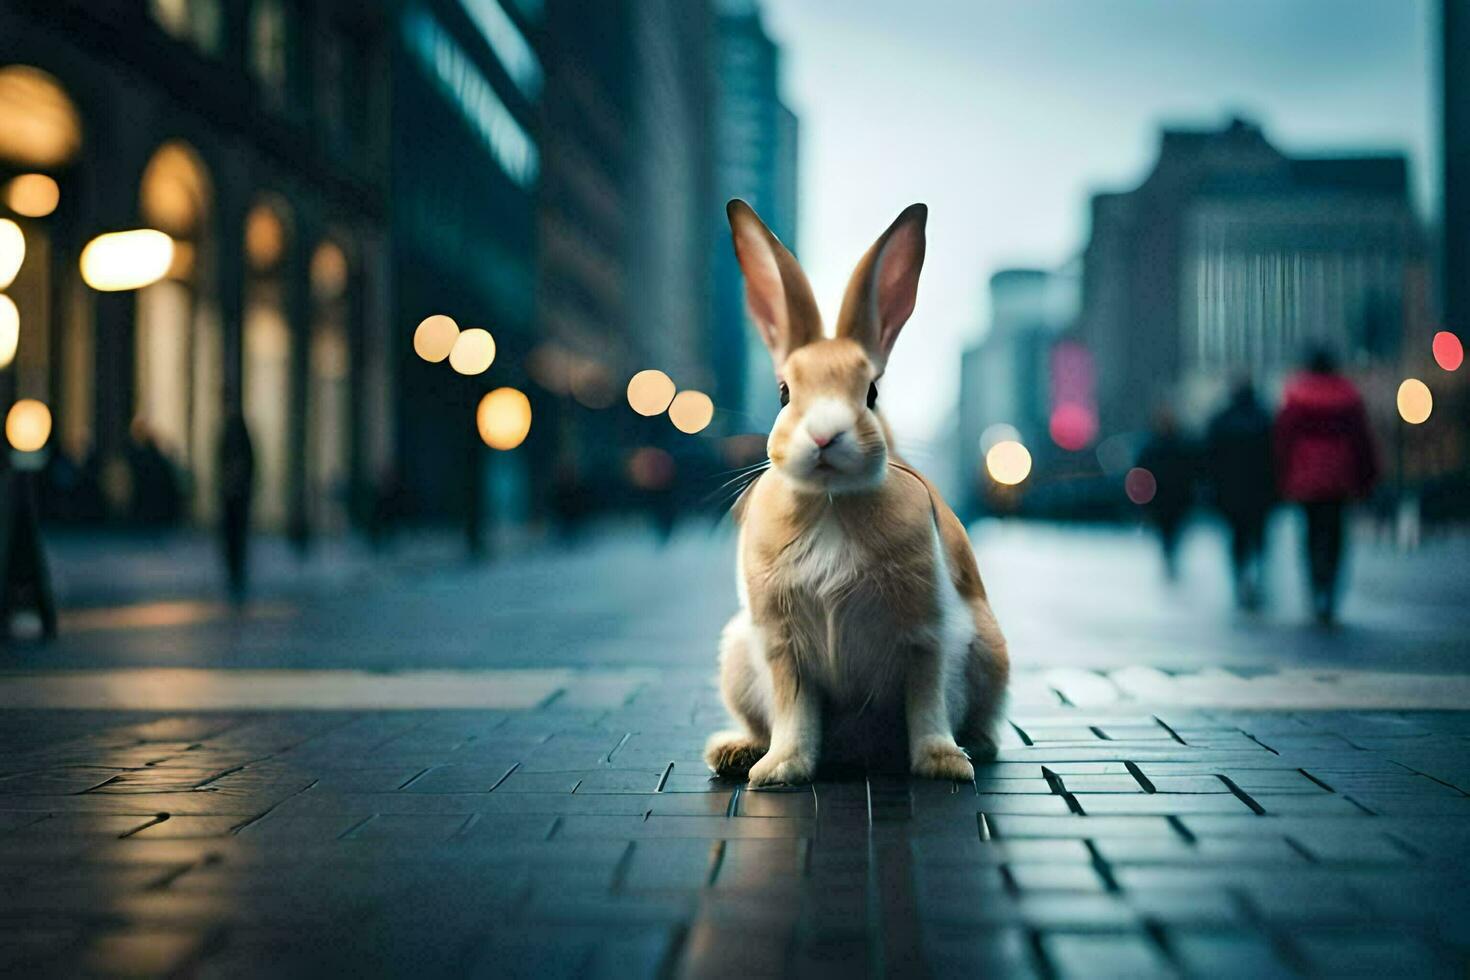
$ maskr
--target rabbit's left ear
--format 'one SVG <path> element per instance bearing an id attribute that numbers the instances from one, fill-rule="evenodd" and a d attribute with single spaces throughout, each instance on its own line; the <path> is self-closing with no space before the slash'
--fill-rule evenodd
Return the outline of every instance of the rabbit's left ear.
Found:
<path id="1" fill-rule="evenodd" d="M 835 332 L 840 337 L 848 337 L 861 343 L 881 372 L 893 347 L 899 332 L 914 311 L 918 282 L 925 252 L 926 204 L 914 204 L 906 208 L 859 261 L 847 288 Z"/>

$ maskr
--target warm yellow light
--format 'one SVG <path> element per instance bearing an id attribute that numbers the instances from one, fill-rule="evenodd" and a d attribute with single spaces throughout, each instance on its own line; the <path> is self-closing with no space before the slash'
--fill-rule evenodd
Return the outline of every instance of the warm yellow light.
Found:
<path id="1" fill-rule="evenodd" d="M 286 232 L 280 216 L 270 203 L 262 202 L 253 206 L 246 218 L 245 229 L 245 241 L 246 251 L 252 270 L 265 271 L 275 267 L 284 254 Z"/>
<path id="2" fill-rule="evenodd" d="M 166 233 L 152 229 L 139 229 L 99 235 L 85 246 L 80 259 L 82 278 L 91 288 L 101 291 L 117 291 L 143 288 L 163 278 L 171 267 L 174 256 L 174 243 Z"/>
<path id="3" fill-rule="evenodd" d="M 8 288 L 15 278 L 24 259 L 25 253 L 25 239 L 20 227 L 12 220 L 0 218 L 0 289 Z"/>
<path id="4" fill-rule="evenodd" d="M 1432 395 L 1428 386 L 1418 379 L 1410 378 L 1402 382 L 1397 393 L 1397 407 L 1402 419 L 1411 424 L 1420 424 L 1427 420 L 1432 413 L 1433 403 Z"/>
<path id="5" fill-rule="evenodd" d="M 496 355 L 496 346 L 493 338 L 489 332 L 480 328 L 471 328 L 460 333 L 454 342 L 449 355 L 450 366 L 458 373 L 466 375 L 479 375 L 490 367 Z"/>
<path id="6" fill-rule="evenodd" d="M 74 157 L 81 143 L 81 124 L 75 106 L 55 78 L 28 65 L 12 64 L 0 69 L 0 118 L 6 121 L 0 128 L 0 157 L 30 168 L 49 169 L 66 163 Z"/>
<path id="7" fill-rule="evenodd" d="M 686 390 L 678 393 L 674 398 L 668 409 L 670 419 L 676 428 L 685 433 L 692 434 L 700 432 L 710 424 L 715 409 L 709 396 L 696 390 Z"/>
<path id="8" fill-rule="evenodd" d="M 332 300 L 342 295 L 346 288 L 349 274 L 348 261 L 342 248 L 333 241 L 328 240 L 319 244 L 312 256 L 309 266 L 309 274 L 313 295 L 322 300 Z"/>
<path id="9" fill-rule="evenodd" d="M 436 314 L 423 319 L 415 330 L 413 343 L 416 354 L 424 360 L 433 363 L 438 363 L 449 357 L 460 334 L 458 324 L 448 315 Z"/>
<path id="10" fill-rule="evenodd" d="M 477 410 L 476 421 L 480 436 L 487 446 L 499 450 L 512 450 L 522 443 L 530 430 L 532 417 L 530 401 L 524 393 L 514 388 L 504 387 L 488 392 L 481 400 Z"/>
<path id="11" fill-rule="evenodd" d="M 33 399 L 22 399 L 14 404 L 7 415 L 5 427 L 7 439 L 14 449 L 24 452 L 33 452 L 42 448 L 50 436 L 52 425 L 51 413 L 45 404 Z"/>
<path id="12" fill-rule="evenodd" d="M 637 414 L 651 417 L 660 414 L 668 408 L 675 395 L 676 388 L 672 380 L 660 370 L 648 369 L 637 373 L 630 380 L 627 390 L 627 397 L 630 405 Z"/>
<path id="13" fill-rule="evenodd" d="M 986 467 L 992 479 L 999 484 L 1009 486 L 1017 485 L 1025 480 L 1030 473 L 1032 462 L 1030 453 L 1020 442 L 1012 440 L 1004 440 L 993 445 L 986 455 Z"/>
<path id="14" fill-rule="evenodd" d="M 7 206 L 13 211 L 27 217 L 38 218 L 50 215 L 59 204 L 59 188 L 55 180 L 45 174 L 31 173 L 20 175 L 12 179 L 6 187 L 5 198 Z"/>
<path id="15" fill-rule="evenodd" d="M 0 370 L 11 365 L 17 351 L 19 335 L 19 312 L 14 301 L 4 294 L 0 294 Z"/>

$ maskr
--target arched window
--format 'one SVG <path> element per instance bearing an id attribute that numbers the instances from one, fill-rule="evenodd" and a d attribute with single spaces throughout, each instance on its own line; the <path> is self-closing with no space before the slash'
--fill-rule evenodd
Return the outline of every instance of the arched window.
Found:
<path id="1" fill-rule="evenodd" d="M 244 228 L 248 275 L 245 298 L 243 364 L 243 408 L 256 459 L 255 494 L 255 522 L 262 527 L 278 530 L 285 528 L 288 517 L 292 338 L 286 314 L 283 268 L 292 238 L 292 217 L 288 204 L 276 195 L 262 195 L 249 211 Z"/>
<path id="2" fill-rule="evenodd" d="M 160 145 L 145 169 L 140 187 L 140 208 L 144 223 L 167 233 L 175 240 L 175 259 L 165 279 L 139 292 L 135 341 L 135 438 L 152 440 L 172 462 L 192 493 L 194 517 L 205 520 L 213 514 L 215 501 L 215 447 L 222 422 L 223 347 L 212 272 L 212 184 L 206 168 L 193 148 L 179 140 Z"/>
<path id="3" fill-rule="evenodd" d="M 331 238 L 322 241 L 313 253 L 310 265 L 312 314 L 307 415 L 307 471 L 309 516 L 313 527 L 322 532 L 340 532 L 346 528 L 349 502 L 351 462 L 351 352 L 348 329 L 350 317 L 349 295 L 353 284 L 348 255 L 341 245 Z"/>

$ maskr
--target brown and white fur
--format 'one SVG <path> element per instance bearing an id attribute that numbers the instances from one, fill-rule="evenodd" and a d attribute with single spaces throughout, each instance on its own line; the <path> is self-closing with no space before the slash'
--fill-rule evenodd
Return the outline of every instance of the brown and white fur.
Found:
<path id="1" fill-rule="evenodd" d="M 922 777 L 971 780 L 974 770 L 961 740 L 988 757 L 994 754 L 993 729 L 1009 673 L 1006 646 L 989 604 L 965 530 L 930 482 L 894 455 L 889 429 L 871 401 L 898 333 L 914 309 L 925 244 L 926 207 L 909 206 L 863 257 L 847 289 L 834 336 L 826 339 L 809 283 L 796 260 L 744 202 L 736 200 L 727 209 L 751 315 L 771 353 L 785 404 L 767 441 L 771 465 L 735 505 L 740 527 L 737 570 L 741 609 L 724 628 L 720 648 L 721 696 L 741 729 L 715 734 L 707 743 L 705 760 L 720 776 L 748 775 L 751 786 L 809 782 L 835 730 L 858 742 L 857 756 L 873 757 L 861 740 L 882 738 L 884 716 L 903 718 L 909 769 Z"/>

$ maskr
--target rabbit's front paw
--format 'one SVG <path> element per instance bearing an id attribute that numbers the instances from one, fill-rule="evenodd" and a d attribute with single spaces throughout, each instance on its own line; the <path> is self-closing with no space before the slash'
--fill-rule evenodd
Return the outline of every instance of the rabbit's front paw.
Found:
<path id="1" fill-rule="evenodd" d="M 913 774 L 923 778 L 946 779 L 966 782 L 974 780 L 974 769 L 970 759 L 962 748 L 950 737 L 929 737 L 914 745 L 911 752 Z"/>
<path id="2" fill-rule="evenodd" d="M 812 781 L 815 768 L 814 760 L 808 758 L 795 751 L 787 751 L 779 755 L 773 752 L 767 753 L 761 760 L 751 767 L 749 774 L 749 786 L 754 787 L 783 784 L 788 785 L 806 784 Z"/>

